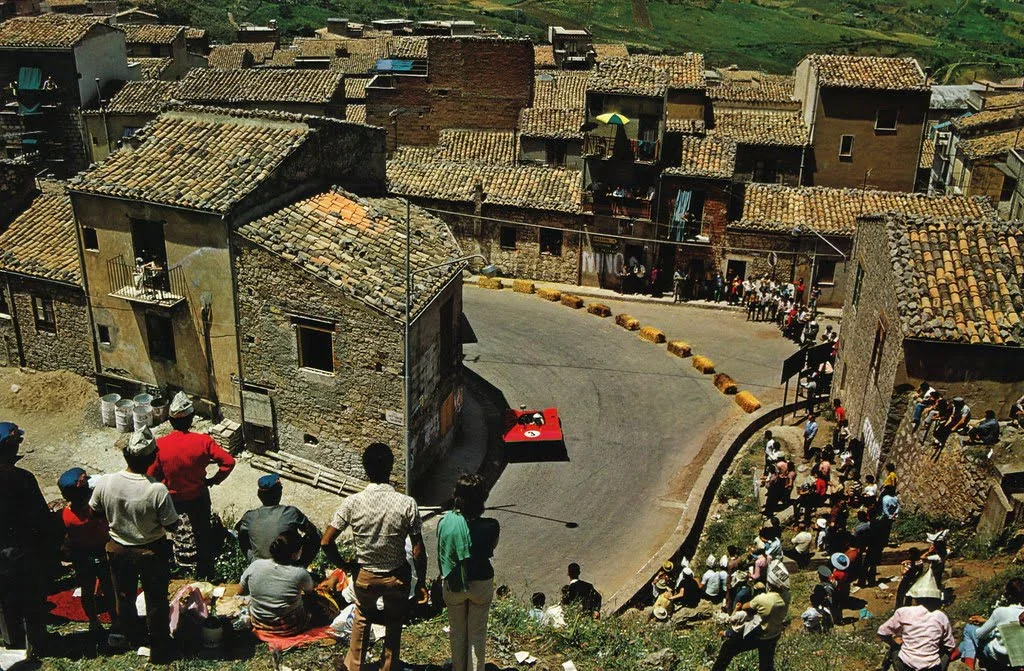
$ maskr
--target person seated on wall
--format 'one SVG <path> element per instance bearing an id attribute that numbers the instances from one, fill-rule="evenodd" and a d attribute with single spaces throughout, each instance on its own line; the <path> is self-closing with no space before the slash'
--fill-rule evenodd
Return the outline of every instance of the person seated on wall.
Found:
<path id="1" fill-rule="evenodd" d="M 968 438 L 970 442 L 979 443 L 985 445 L 993 445 L 999 441 L 1000 431 L 1000 426 L 994 410 L 989 409 L 985 411 L 985 418 L 979 422 L 976 426 L 970 429 L 968 433 Z"/>

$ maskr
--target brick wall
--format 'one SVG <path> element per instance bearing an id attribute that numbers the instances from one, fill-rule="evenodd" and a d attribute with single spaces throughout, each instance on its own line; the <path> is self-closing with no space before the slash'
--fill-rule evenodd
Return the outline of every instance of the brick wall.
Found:
<path id="1" fill-rule="evenodd" d="M 79 288 L 16 276 L 7 276 L 9 306 L 12 311 L 10 320 L 4 320 L 3 330 L 9 365 L 21 365 L 38 370 L 69 370 L 83 376 L 92 377 L 96 372 L 93 355 L 93 344 L 84 292 Z M 33 297 L 51 300 L 56 321 L 56 333 L 37 328 L 33 307 Z M 21 361 L 18 357 L 18 341 L 13 338 L 20 339 Z"/>

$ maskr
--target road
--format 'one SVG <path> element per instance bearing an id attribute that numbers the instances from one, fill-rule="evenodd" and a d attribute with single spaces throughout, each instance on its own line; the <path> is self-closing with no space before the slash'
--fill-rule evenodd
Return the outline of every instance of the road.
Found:
<path id="1" fill-rule="evenodd" d="M 503 529 L 495 560 L 497 579 L 522 596 L 542 590 L 554 601 L 570 561 L 580 562 L 584 574 L 607 598 L 623 585 L 673 533 L 692 482 L 722 429 L 744 417 L 731 397 L 724 396 L 686 361 L 668 354 L 664 345 L 653 345 L 603 319 L 531 296 L 466 287 L 463 307 L 479 341 L 465 346 L 465 364 L 502 392 L 509 406 L 558 407 L 564 428 L 569 461 L 509 463 L 492 490 L 488 504 Z M 761 398 L 781 398 L 777 385 L 781 360 L 795 349 L 772 325 L 747 323 L 736 313 L 663 305 L 611 304 L 613 312 L 628 311 L 646 324 L 661 328 L 673 339 L 682 339 Z"/>

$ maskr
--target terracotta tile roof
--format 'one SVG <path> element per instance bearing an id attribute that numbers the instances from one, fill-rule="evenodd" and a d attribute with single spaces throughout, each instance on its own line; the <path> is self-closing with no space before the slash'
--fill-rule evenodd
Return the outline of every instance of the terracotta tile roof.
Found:
<path id="1" fill-rule="evenodd" d="M 69 196 L 60 189 L 47 189 L 33 200 L 26 210 L 14 219 L 0 235 L 0 269 L 35 277 L 81 285 L 81 279 L 77 245 L 75 222 Z"/>
<path id="2" fill-rule="evenodd" d="M 352 75 L 365 75 L 371 72 L 376 64 L 378 58 L 370 54 L 354 54 L 348 57 L 336 57 L 331 59 L 330 70 Z"/>
<path id="3" fill-rule="evenodd" d="M 583 134 L 580 129 L 585 121 L 585 112 L 581 109 L 546 109 L 528 108 L 521 111 L 518 124 L 518 130 L 522 136 L 558 139 L 582 139 Z"/>
<path id="4" fill-rule="evenodd" d="M 733 79 L 725 78 L 722 83 L 708 87 L 707 92 L 711 100 L 720 102 L 762 104 L 766 105 L 794 103 L 795 78 L 791 76 L 756 73 L 748 80 Z"/>
<path id="5" fill-rule="evenodd" d="M 325 70 L 289 69 L 240 69 L 226 70 L 206 68 L 191 69 L 180 82 L 176 96 L 183 101 L 207 104 L 228 104 L 240 102 L 259 102 L 325 104 L 343 97 L 344 74 Z"/>
<path id="6" fill-rule="evenodd" d="M 55 8 L 89 7 L 87 0 L 45 0 L 41 3 L 44 7 Z"/>
<path id="7" fill-rule="evenodd" d="M 295 67 L 296 58 L 299 54 L 298 50 L 290 48 L 276 50 L 271 59 L 263 64 L 266 67 L 290 68 Z"/>
<path id="8" fill-rule="evenodd" d="M 106 107 L 106 112 L 110 114 L 157 114 L 163 105 L 174 98 L 178 83 L 173 81 L 155 80 L 127 81 L 120 91 L 111 98 Z"/>
<path id="9" fill-rule="evenodd" d="M 557 69 L 554 57 L 552 44 L 534 44 L 534 67 L 537 69 Z"/>
<path id="10" fill-rule="evenodd" d="M 440 131 L 438 140 L 439 156 L 442 161 L 475 162 L 498 165 L 514 165 L 518 158 L 518 148 L 514 131 L 505 131 L 466 129 L 446 129 Z"/>
<path id="11" fill-rule="evenodd" d="M 420 60 L 427 59 L 428 55 L 427 47 L 428 41 L 422 37 L 395 37 L 389 43 L 389 57 L 399 59 L 409 59 Z"/>
<path id="12" fill-rule="evenodd" d="M 553 78 L 551 82 L 540 79 L 545 75 L 540 75 L 535 79 L 534 92 L 534 108 L 585 109 L 585 96 L 590 76 L 589 72 L 560 71 L 547 75 Z"/>
<path id="13" fill-rule="evenodd" d="M 128 24 L 120 27 L 126 32 L 126 44 L 153 44 L 170 45 L 176 40 L 181 32 L 187 29 L 187 26 L 141 24 Z"/>
<path id="14" fill-rule="evenodd" d="M 366 122 L 366 105 L 346 105 L 346 109 L 345 113 L 347 121 L 350 121 L 362 123 Z"/>
<path id="15" fill-rule="evenodd" d="M 648 63 L 653 67 L 666 71 L 668 75 L 668 89 L 706 89 L 704 54 L 689 52 L 681 55 L 663 56 L 653 56 L 641 55 L 632 57 Z"/>
<path id="16" fill-rule="evenodd" d="M 817 72 L 819 85 L 823 87 L 913 91 L 929 91 L 928 81 L 914 58 L 894 58 L 886 57 L 838 55 L 810 55 L 806 57 L 813 69 Z"/>
<path id="17" fill-rule="evenodd" d="M 34 17 L 15 17 L 0 23 L 0 49 L 15 49 L 19 48 L 38 49 L 70 50 L 82 40 L 96 25 L 103 25 L 103 18 L 91 16 L 79 16 L 57 13 L 50 13 Z"/>
<path id="18" fill-rule="evenodd" d="M 340 290 L 349 298 L 363 303 L 395 320 L 404 320 L 405 298 L 406 208 L 404 202 L 393 198 L 362 198 L 337 188 L 294 203 L 237 229 L 240 236 L 310 273 Z M 463 255 L 460 248 L 446 223 L 414 205 L 410 211 L 409 221 L 413 238 L 410 261 L 413 270 L 440 264 Z M 462 270 L 461 263 L 446 267 L 414 274 L 413 314 L 423 309 L 450 280 Z"/>
<path id="19" fill-rule="evenodd" d="M 1006 154 L 1013 148 L 1024 146 L 1024 129 L 1013 129 L 1002 132 L 960 140 L 956 146 L 958 152 L 962 152 L 968 159 L 973 160 L 996 158 Z"/>
<path id="20" fill-rule="evenodd" d="M 662 97 L 669 88 L 694 89 L 702 89 L 706 87 L 703 54 L 689 53 L 679 56 L 663 56 L 637 55 L 626 58 L 610 58 L 597 64 L 591 74 L 587 89 L 601 93 L 635 95 L 654 97 Z"/>
<path id="21" fill-rule="evenodd" d="M 94 168 L 81 174 L 69 183 L 72 190 L 225 214 L 270 174 L 273 169 L 309 139 L 315 132 L 311 125 L 295 115 L 192 107 L 165 112 L 135 135 L 142 143 L 132 151 L 118 151 Z"/>
<path id="22" fill-rule="evenodd" d="M 200 28 L 186 27 L 186 34 L 185 36 L 187 41 L 200 40 L 207 38 L 207 30 Z"/>
<path id="23" fill-rule="evenodd" d="M 595 43 L 592 45 L 595 52 L 597 61 L 601 61 L 613 58 L 628 58 L 630 54 L 626 45 L 614 43 Z"/>
<path id="24" fill-rule="evenodd" d="M 395 160 L 407 162 L 434 162 L 440 160 L 437 145 L 420 146 L 414 145 L 402 145 L 394 152 L 393 156 Z"/>
<path id="25" fill-rule="evenodd" d="M 369 78 L 345 77 L 344 82 L 345 98 L 351 100 L 365 100 L 366 96 L 366 87 L 369 81 Z"/>
<path id="26" fill-rule="evenodd" d="M 1014 106 L 1010 105 L 993 108 L 986 106 L 985 110 L 953 119 L 951 123 L 954 129 L 960 133 L 968 135 L 995 129 L 1013 127 L 1024 125 L 1024 100 L 1020 105 Z"/>
<path id="27" fill-rule="evenodd" d="M 174 61 L 171 57 L 130 57 L 129 63 L 137 63 L 141 71 L 142 80 L 156 80 L 163 76 L 166 71 L 172 66 Z"/>
<path id="28" fill-rule="evenodd" d="M 255 65 L 259 65 L 271 59 L 276 49 L 276 45 L 272 42 L 257 42 L 241 44 L 253 55 Z M 234 44 L 233 46 L 238 46 L 238 44 Z"/>
<path id="29" fill-rule="evenodd" d="M 253 53 L 243 44 L 233 44 L 229 45 L 220 45 L 212 47 L 208 59 L 208 66 L 211 68 L 228 69 L 245 68 L 252 67 L 256 62 Z"/>
<path id="30" fill-rule="evenodd" d="M 417 162 L 392 160 L 388 163 L 387 172 L 390 192 L 399 195 L 462 202 L 473 202 L 475 184 L 481 184 L 488 204 L 573 213 L 581 212 L 581 172 L 530 166 L 501 166 L 481 164 L 446 162 Z"/>
<path id="31" fill-rule="evenodd" d="M 736 143 L 730 140 L 714 136 L 701 137 L 685 135 L 681 137 L 682 149 L 680 165 L 664 169 L 664 174 L 668 175 L 722 179 L 730 179 L 734 175 L 736 158 Z"/>
<path id="32" fill-rule="evenodd" d="M 680 133 L 688 135 L 704 135 L 706 132 L 706 122 L 702 119 L 666 119 L 666 132 L 671 133 Z"/>
<path id="33" fill-rule="evenodd" d="M 733 140 L 739 144 L 763 146 L 777 146 L 800 147 L 809 144 L 809 130 L 803 123 L 800 112 L 793 112 L 757 109 L 715 109 L 714 111 L 714 133 Z"/>
<path id="34" fill-rule="evenodd" d="M 918 218 L 903 216 L 889 216 L 887 220 L 887 232 L 903 336 L 962 343 L 1020 346 L 1024 342 L 1024 302 L 1021 295 L 1024 290 L 1024 231 L 1020 222 L 1009 222 L 993 217 L 969 219 Z"/>
<path id="35" fill-rule="evenodd" d="M 934 138 L 932 139 L 925 138 L 925 139 L 922 145 L 922 150 L 919 162 L 919 169 L 931 169 L 934 161 L 935 146 L 935 142 Z"/>
<path id="36" fill-rule="evenodd" d="M 729 223 L 731 228 L 761 230 L 789 234 L 795 225 L 811 226 L 820 233 L 848 236 L 854 235 L 857 217 L 876 213 L 897 212 L 921 216 L 962 217 L 978 218 L 995 213 L 986 199 L 961 196 L 928 196 L 924 194 L 822 187 L 791 187 L 763 184 L 751 184 L 746 187 L 742 216 L 739 222 Z"/>

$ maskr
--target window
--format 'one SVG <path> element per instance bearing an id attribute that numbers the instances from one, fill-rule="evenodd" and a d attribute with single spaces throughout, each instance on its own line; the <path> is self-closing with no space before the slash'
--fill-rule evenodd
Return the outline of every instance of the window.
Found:
<path id="1" fill-rule="evenodd" d="M 6 291 L 0 288 L 0 316 L 10 316 L 10 310 L 8 306 L 7 299 Z"/>
<path id="2" fill-rule="evenodd" d="M 887 332 L 887 325 L 881 314 L 878 321 L 869 367 L 869 373 L 872 377 L 873 381 L 877 383 Z"/>
<path id="3" fill-rule="evenodd" d="M 863 268 L 859 262 L 856 269 L 854 287 L 852 297 L 852 304 L 855 308 L 858 303 L 862 286 L 864 274 Z"/>
<path id="4" fill-rule="evenodd" d="M 89 227 L 83 227 L 82 231 L 83 243 L 85 249 L 91 251 L 98 251 L 99 249 L 96 229 Z"/>
<path id="5" fill-rule="evenodd" d="M 540 228 L 539 233 L 540 253 L 553 256 L 561 256 L 562 252 L 562 244 L 563 236 L 562 231 L 546 228 Z"/>
<path id="6" fill-rule="evenodd" d="M 854 136 L 852 135 L 842 135 L 841 138 L 839 153 L 839 157 L 841 158 L 851 159 L 853 150 Z"/>
<path id="7" fill-rule="evenodd" d="M 898 109 L 894 108 L 879 108 L 876 115 L 875 131 L 885 131 L 889 132 L 896 131 L 898 120 Z"/>
<path id="8" fill-rule="evenodd" d="M 546 144 L 546 163 L 551 166 L 565 166 L 566 162 L 567 144 L 565 140 L 549 140 Z"/>
<path id="9" fill-rule="evenodd" d="M 147 313 L 145 319 L 149 352 L 151 359 L 158 359 L 170 362 L 176 362 L 176 356 L 172 322 L 169 316 L 151 313 Z"/>
<path id="10" fill-rule="evenodd" d="M 818 262 L 815 282 L 820 285 L 834 285 L 835 281 L 835 272 L 837 263 L 837 259 L 819 259 Z"/>
<path id="11" fill-rule="evenodd" d="M 38 297 L 34 296 L 32 300 L 34 317 L 37 330 L 55 333 L 57 331 L 54 311 L 52 299 L 43 297 Z"/>
<path id="12" fill-rule="evenodd" d="M 506 226 L 502 225 L 500 229 L 500 248 L 508 250 L 516 250 L 516 228 L 512 226 Z"/>
<path id="13" fill-rule="evenodd" d="M 140 127 L 124 127 L 122 133 L 122 139 L 126 139 L 131 138 L 142 128 Z"/>
<path id="14" fill-rule="evenodd" d="M 301 318 L 293 318 L 293 322 L 297 335 L 299 367 L 329 373 L 335 373 L 333 350 L 334 325 L 330 323 Z"/>
<path id="15" fill-rule="evenodd" d="M 110 330 L 108 326 L 102 325 L 98 325 L 98 340 L 101 345 L 111 345 L 110 334 Z"/>

